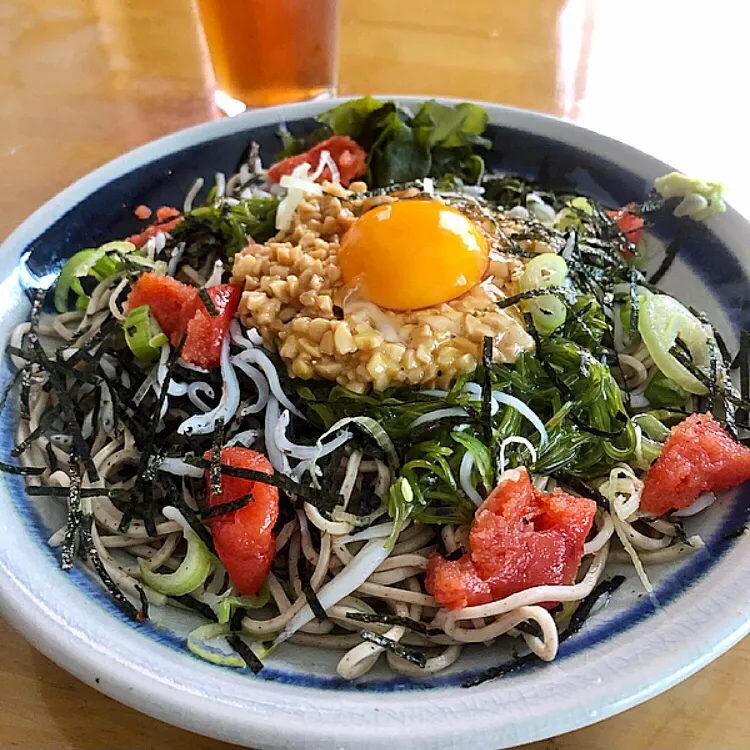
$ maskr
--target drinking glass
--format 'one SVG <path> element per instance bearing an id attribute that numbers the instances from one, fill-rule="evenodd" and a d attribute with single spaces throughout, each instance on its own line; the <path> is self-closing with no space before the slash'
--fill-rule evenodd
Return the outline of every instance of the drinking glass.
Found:
<path id="1" fill-rule="evenodd" d="M 335 94 L 337 59 L 338 0 L 198 0 L 198 6 L 216 82 L 215 102 L 226 114 L 235 115 L 249 107 L 261 107 Z"/>

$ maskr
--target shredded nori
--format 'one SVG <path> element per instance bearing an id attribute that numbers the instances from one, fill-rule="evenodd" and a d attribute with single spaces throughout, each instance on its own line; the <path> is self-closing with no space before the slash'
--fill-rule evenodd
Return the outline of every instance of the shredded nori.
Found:
<path id="1" fill-rule="evenodd" d="M 391 639 L 371 631 L 363 630 L 359 634 L 365 640 L 375 644 L 391 652 L 409 662 L 423 669 L 426 665 L 427 659 L 426 655 L 421 651 L 417 649 L 403 645 Z"/>
<path id="2" fill-rule="evenodd" d="M 630 331 L 632 333 L 638 333 L 638 326 L 640 299 L 638 292 L 638 282 L 640 278 L 640 274 L 635 267 L 631 268 L 630 283 L 630 301 L 631 305 L 629 325 Z"/>
<path id="3" fill-rule="evenodd" d="M 23 454 L 38 438 L 42 436 L 52 423 L 58 416 L 59 412 L 59 408 L 55 406 L 48 409 L 42 416 L 36 429 L 29 434 L 26 438 L 15 446 L 10 453 L 11 457 L 16 458 Z"/>
<path id="4" fill-rule="evenodd" d="M 144 588 L 140 585 L 136 583 L 136 589 L 138 593 L 141 607 L 140 605 L 136 618 L 139 623 L 149 619 L 149 603 Z"/>
<path id="5" fill-rule="evenodd" d="M 92 529 L 93 517 L 84 515 L 80 527 L 80 539 L 83 553 L 89 559 L 103 583 L 120 609 L 132 619 L 138 621 L 138 611 L 126 597 L 114 582 L 107 571 L 94 545 L 92 537 Z"/>
<path id="6" fill-rule="evenodd" d="M 457 547 L 454 551 L 444 556 L 447 561 L 456 561 L 462 558 L 466 552 L 463 547 Z"/>
<path id="7" fill-rule="evenodd" d="M 740 395 L 744 401 L 750 402 L 750 330 L 742 329 L 740 333 L 740 348 L 738 353 L 740 378 Z M 750 414 L 744 409 L 736 415 L 742 422 L 747 423 Z"/>
<path id="8" fill-rule="evenodd" d="M 349 612 L 346 618 L 359 622 L 381 624 L 391 626 L 401 626 L 426 636 L 444 635 L 443 630 L 436 628 L 428 628 L 425 623 L 406 617 L 392 614 Z"/>
<path id="9" fill-rule="evenodd" d="M 482 395 L 482 425 L 485 444 L 489 447 L 491 458 L 490 464 L 491 470 L 491 483 L 494 487 L 497 468 L 495 444 L 493 435 L 492 414 L 492 392 L 491 369 L 493 357 L 493 340 L 491 336 L 485 336 L 483 341 L 482 358 L 483 372 Z"/>
<path id="10" fill-rule="evenodd" d="M 46 471 L 46 467 L 23 467 L 10 464 L 0 461 L 0 472 L 16 475 L 29 476 L 37 476 L 41 475 Z M 67 494 L 67 488 L 59 488 L 61 489 L 65 489 L 65 494 Z"/>
<path id="11" fill-rule="evenodd" d="M 254 674 L 258 673 L 265 667 L 261 661 L 247 644 L 237 635 L 230 635 L 227 639 L 229 644 L 245 662 Z"/>
<path id="12" fill-rule="evenodd" d="M 650 284 L 657 284 L 665 275 L 673 263 L 680 249 L 683 239 L 683 231 L 684 224 L 679 221 L 676 235 L 666 249 L 665 256 L 657 270 L 653 273 L 649 279 Z"/>
<path id="13" fill-rule="evenodd" d="M 735 529 L 725 533 L 722 535 L 722 539 L 727 540 L 732 540 L 740 537 L 746 534 L 748 529 L 746 525 L 742 524 Z"/>
<path id="14" fill-rule="evenodd" d="M 221 468 L 222 475 L 240 478 L 274 486 L 287 492 L 304 498 L 312 503 L 321 502 L 325 503 L 331 500 L 328 493 L 298 483 L 279 473 L 270 474 L 241 467 L 237 467 L 222 463 Z M 206 459 L 187 455 L 184 459 L 186 463 L 203 468 L 210 468 L 210 461 Z"/>
<path id="15" fill-rule="evenodd" d="M 217 622 L 218 620 L 217 616 L 213 609 L 208 605 L 189 594 L 179 595 L 168 597 L 181 604 L 185 607 L 193 610 L 199 613 L 206 619 L 210 621 Z"/>
<path id="16" fill-rule="evenodd" d="M 33 345 L 40 365 L 47 373 L 53 388 L 57 396 L 60 407 L 73 440 L 78 455 L 83 462 L 91 481 L 98 481 L 99 476 L 92 460 L 88 444 L 83 437 L 76 415 L 75 408 L 64 381 L 53 364 L 49 359 L 39 341 L 35 338 Z"/>
<path id="17" fill-rule="evenodd" d="M 211 519 L 232 513 L 245 507 L 250 502 L 255 500 L 252 492 L 246 494 L 231 501 L 214 506 L 200 512 L 200 516 L 203 521 L 211 520 Z"/>
<path id="18" fill-rule="evenodd" d="M 625 576 L 617 575 L 611 579 L 600 582 L 581 602 L 572 617 L 567 628 L 559 637 L 560 644 L 579 631 L 595 605 L 601 597 L 613 593 L 625 580 Z M 492 667 L 465 681 L 461 686 L 465 688 L 474 687 L 487 681 L 516 671 L 528 664 L 538 660 L 537 655 L 532 652 L 511 659 L 499 665 Z"/>
<path id="19" fill-rule="evenodd" d="M 209 471 L 210 483 L 210 496 L 220 495 L 222 491 L 222 477 L 221 466 L 222 450 L 224 443 L 224 418 L 221 417 L 216 420 L 211 449 L 211 462 Z"/>
<path id="20" fill-rule="evenodd" d="M 192 529 L 214 555 L 216 553 L 213 538 L 209 530 L 202 524 L 201 519 L 195 511 L 186 504 L 183 498 L 182 493 L 178 490 L 170 476 L 164 476 L 161 483 L 166 493 L 168 503 L 178 508 Z"/>
<path id="21" fill-rule="evenodd" d="M 61 569 L 66 570 L 72 569 L 78 531 L 83 517 L 81 503 L 81 474 L 78 463 L 78 458 L 73 448 L 70 455 L 69 472 L 70 484 L 68 490 L 68 504 L 67 520 L 61 555 Z"/>
<path id="22" fill-rule="evenodd" d="M 327 619 L 327 614 L 311 584 L 309 574 L 307 567 L 307 561 L 304 554 L 300 554 L 298 561 L 298 572 L 303 593 L 315 617 L 318 622 L 323 622 Z"/>
<path id="23" fill-rule="evenodd" d="M 218 315 L 218 311 L 215 305 L 206 288 L 198 288 L 198 294 L 201 300 L 205 306 L 208 313 L 211 317 L 215 317 Z"/>
<path id="24" fill-rule="evenodd" d="M 241 632 L 242 628 L 242 621 L 247 614 L 247 610 L 243 607 L 238 607 L 233 613 L 230 619 L 229 624 L 230 630 L 233 632 Z"/>
<path id="25" fill-rule="evenodd" d="M 149 507 L 152 503 L 152 495 L 154 474 L 149 471 L 157 431 L 161 417 L 162 408 L 165 401 L 175 366 L 184 346 L 187 337 L 184 333 L 179 343 L 171 353 L 168 361 L 166 373 L 150 419 L 144 444 L 141 448 L 138 470 L 138 483 L 141 496 Z M 120 532 L 125 533 L 133 517 L 138 500 L 138 493 L 134 493 L 133 498 L 126 508 L 120 526 Z"/>

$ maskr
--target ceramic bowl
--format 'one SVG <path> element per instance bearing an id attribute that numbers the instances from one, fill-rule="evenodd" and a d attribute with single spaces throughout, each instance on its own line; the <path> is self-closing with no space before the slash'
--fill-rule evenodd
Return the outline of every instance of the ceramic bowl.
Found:
<path id="1" fill-rule="evenodd" d="M 470 689 L 460 687 L 465 678 L 506 659 L 509 653 L 503 646 L 469 648 L 454 667 L 429 679 L 413 680 L 376 670 L 352 685 L 335 676 L 336 654 L 286 645 L 259 675 L 214 666 L 197 659 L 184 649 L 184 636 L 196 623 L 192 616 L 175 610 L 155 613 L 153 622 L 136 624 L 126 619 L 84 571 L 61 572 L 57 553 L 46 542 L 63 517 L 58 501 L 25 497 L 22 477 L 0 475 L 0 599 L 3 615 L 41 651 L 88 684 L 147 714 L 205 735 L 258 748 L 337 748 L 426 750 L 430 748 L 492 749 L 549 737 L 608 717 L 662 692 L 717 657 L 750 630 L 750 538 L 727 538 L 729 532 L 745 522 L 750 490 L 742 488 L 726 494 L 698 519 L 688 519 L 688 531 L 702 534 L 707 546 L 679 562 L 650 569 L 656 592 L 645 596 L 631 568 L 611 569 L 628 577 L 606 608 L 591 617 L 581 632 L 564 643 L 555 662 L 537 665 Z M 82 179 L 40 208 L 6 240 L 0 253 L 0 329 L 5 335 L 29 313 L 27 287 L 50 282 L 65 258 L 77 250 L 130 234 L 138 228 L 132 209 L 139 204 L 180 206 L 195 177 L 234 172 L 252 139 L 259 142 L 267 159 L 280 148 L 275 130 L 282 120 L 298 133 L 312 128 L 312 118 L 332 103 L 314 102 L 256 111 L 181 131 L 128 153 Z M 489 165 L 533 177 L 543 165 L 549 175 L 564 176 L 582 192 L 617 206 L 646 196 L 655 178 L 672 167 L 621 143 L 548 116 L 487 104 L 493 148 L 487 159 Z M 750 226 L 732 209 L 704 226 L 695 225 L 662 283 L 666 290 L 707 312 L 734 351 L 740 327 L 750 327 L 750 288 L 746 271 L 750 257 Z M 0 417 L 0 456 L 8 458 L 18 415 L 11 403 Z M 671 240 L 676 228 L 669 216 L 656 225 L 654 245 Z M 11 375 L 7 361 L 0 372 L 0 388 Z M 418 106 L 419 99 L 401 99 L 406 106 Z"/>

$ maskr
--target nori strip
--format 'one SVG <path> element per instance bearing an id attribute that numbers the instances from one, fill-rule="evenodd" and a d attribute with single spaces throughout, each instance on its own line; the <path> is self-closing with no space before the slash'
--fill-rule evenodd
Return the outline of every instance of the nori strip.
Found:
<path id="1" fill-rule="evenodd" d="M 247 610 L 243 607 L 238 607 L 233 613 L 230 619 L 229 624 L 230 630 L 233 632 L 241 632 L 242 628 L 242 621 L 247 614 Z"/>
<path id="2" fill-rule="evenodd" d="M 261 661 L 247 644 L 237 635 L 230 635 L 227 639 L 229 644 L 245 662 L 254 674 L 258 673 L 265 667 Z"/>
<path id="3" fill-rule="evenodd" d="M 252 492 L 246 494 L 231 501 L 214 506 L 200 512 L 201 519 L 205 521 L 231 513 L 243 508 L 255 499 Z"/>
<path id="4" fill-rule="evenodd" d="M 731 540 L 744 536 L 748 529 L 747 526 L 743 524 L 732 530 L 722 535 L 722 539 L 727 540 Z"/>
<path id="5" fill-rule="evenodd" d="M 653 273 L 649 279 L 650 284 L 657 284 L 665 275 L 674 261 L 678 253 L 683 240 L 683 230 L 684 224 L 680 222 L 677 229 L 676 235 L 666 248 L 665 256 L 657 270 Z"/>
<path id="6" fill-rule="evenodd" d="M 608 595 L 614 592 L 625 580 L 624 576 L 618 575 L 611 579 L 600 582 L 581 602 L 572 617 L 567 628 L 559 637 L 560 644 L 579 631 L 596 603 L 604 595 Z M 473 687 L 495 678 L 500 677 L 518 670 L 522 667 L 537 660 L 537 655 L 532 652 L 514 658 L 499 665 L 492 667 L 465 681 L 461 686 L 465 688 Z"/>
<path id="7" fill-rule="evenodd" d="M 136 589 L 138 593 L 141 606 L 137 614 L 136 619 L 139 623 L 149 619 L 149 603 L 145 591 L 141 585 L 136 584 Z"/>
<path id="8" fill-rule="evenodd" d="M 494 487 L 497 468 L 496 465 L 496 456 L 495 443 L 493 437 L 492 414 L 492 395 L 491 366 L 493 358 L 493 340 L 491 336 L 485 336 L 483 341 L 482 358 L 483 371 L 482 394 L 482 426 L 485 442 L 490 451 L 491 459 L 490 463 L 491 469 L 491 483 Z"/>
<path id="9" fill-rule="evenodd" d="M 740 333 L 740 349 L 737 357 L 739 361 L 740 381 L 740 394 L 743 400 L 750 401 L 750 332 L 746 329 L 742 329 Z M 750 415 L 747 410 L 743 409 L 736 416 L 746 424 Z"/>
<path id="10" fill-rule="evenodd" d="M 444 556 L 447 561 L 456 561 L 460 559 L 466 552 L 463 547 L 457 547 L 453 552 L 448 554 Z"/>
<path id="11" fill-rule="evenodd" d="M 25 438 L 25 439 L 15 446 L 11 452 L 11 457 L 16 458 L 23 454 L 39 437 L 41 437 L 53 421 L 58 415 L 59 411 L 59 407 L 55 406 L 47 410 L 40 419 L 38 427 Z"/>
<path id="12" fill-rule="evenodd" d="M 211 449 L 211 462 L 209 471 L 210 483 L 210 496 L 220 495 L 222 491 L 222 479 L 221 466 L 222 450 L 224 443 L 224 418 L 221 417 L 216 420 Z"/>
<path id="13" fill-rule="evenodd" d="M 149 500 L 149 485 L 152 492 L 153 476 L 149 476 L 147 472 L 151 459 L 157 430 L 161 416 L 162 407 L 166 398 L 175 364 L 180 355 L 186 340 L 186 334 L 183 334 L 179 344 L 170 354 L 164 379 L 149 422 L 145 444 L 140 448 L 141 452 L 138 469 L 139 484 L 142 496 Z M 135 492 L 133 497 L 125 511 L 120 526 L 120 531 L 124 533 L 127 529 L 134 513 L 138 498 Z"/>
<path id="14" fill-rule="evenodd" d="M 326 493 L 298 483 L 279 473 L 271 474 L 221 463 L 221 471 L 223 475 L 245 479 L 273 486 L 304 498 L 309 501 L 327 502 L 333 499 Z M 206 468 L 210 468 L 210 460 L 186 455 L 183 460 L 191 465 Z"/>
<path id="15" fill-rule="evenodd" d="M 86 359 L 98 362 L 99 356 L 105 351 L 97 352 L 96 356 L 90 358 L 88 356 L 93 348 L 108 341 L 116 335 L 120 328 L 120 321 L 113 317 L 106 321 L 94 335 L 65 361 L 66 366 L 72 369 L 79 361 Z M 68 342 L 61 348 L 67 348 Z"/>
<path id="16" fill-rule="evenodd" d="M 198 289 L 198 295 L 205 306 L 208 313 L 211 317 L 215 317 L 218 315 L 218 311 L 215 305 L 206 288 L 205 287 Z"/>
<path id="17" fill-rule="evenodd" d="M 16 475 L 29 476 L 38 476 L 42 474 L 46 471 L 46 467 L 23 467 L 10 464 L 0 461 L 0 472 Z M 59 488 L 66 490 L 65 493 L 67 495 L 67 488 Z"/>
<path id="18" fill-rule="evenodd" d="M 26 494 L 33 497 L 68 497 L 68 488 L 64 487 L 50 486 L 42 485 L 40 486 L 27 486 L 25 489 Z M 109 497 L 112 499 L 122 499 L 127 496 L 129 492 L 120 488 L 111 490 L 95 487 L 86 487 L 80 489 L 80 494 L 82 498 L 104 497 Z"/>
<path id="19" fill-rule="evenodd" d="M 392 614 L 388 614 L 349 612 L 347 618 L 358 622 L 382 624 L 392 626 L 401 626 L 426 636 L 442 635 L 443 631 L 438 628 L 428 628 L 424 623 L 410 618 Z"/>
<path id="20" fill-rule="evenodd" d="M 616 575 L 610 579 L 602 581 L 583 599 L 571 618 L 567 627 L 564 632 L 560 635 L 559 642 L 563 642 L 575 634 L 580 630 L 596 604 L 602 596 L 609 596 L 620 587 L 625 580 L 625 576 L 620 575 Z"/>
<path id="21" fill-rule="evenodd" d="M 391 652 L 407 661 L 416 665 L 421 668 L 425 668 L 427 659 L 425 654 L 417 649 L 403 645 L 391 639 L 373 632 L 372 631 L 362 630 L 359 635 L 365 640 L 375 644 Z"/>
<path id="22" fill-rule="evenodd" d="M 317 621 L 322 622 L 326 620 L 327 614 L 318 598 L 316 593 L 312 587 L 307 567 L 307 561 L 303 554 L 300 554 L 297 565 L 303 593 Z"/>
<path id="23" fill-rule="evenodd" d="M 563 484 L 566 485 L 576 492 L 583 496 L 594 500 L 601 509 L 609 510 L 609 503 L 605 497 L 596 489 L 581 479 L 566 473 L 561 473 L 553 475 Z"/>
<path id="24" fill-rule="evenodd" d="M 72 569 L 75 550 L 75 544 L 82 518 L 81 498 L 80 494 L 81 486 L 81 475 L 78 464 L 78 458 L 73 448 L 70 455 L 69 470 L 70 484 L 68 490 L 68 505 L 67 520 L 61 555 L 61 569 L 66 570 Z"/>
<path id="25" fill-rule="evenodd" d="M 186 607 L 195 611 L 202 615 L 206 619 L 210 621 L 217 622 L 218 620 L 217 616 L 213 609 L 208 605 L 202 602 L 189 594 L 182 595 L 170 596 L 169 598 L 174 600 Z"/>
<path id="26" fill-rule="evenodd" d="M 56 455 L 53 449 L 52 443 L 48 441 L 45 447 L 45 449 L 49 463 L 50 473 L 56 472 L 59 468 L 59 463 Z"/>
<path id="27" fill-rule="evenodd" d="M 200 518 L 195 511 L 186 504 L 181 493 L 176 487 L 170 477 L 166 476 L 161 481 L 162 486 L 166 492 L 168 504 L 172 505 L 180 510 L 191 528 L 196 534 L 206 545 L 213 554 L 217 554 L 215 548 L 212 536 L 210 532 L 201 522 Z"/>
<path id="28" fill-rule="evenodd" d="M 116 603 L 123 612 L 134 620 L 138 621 L 138 611 L 125 596 L 111 578 L 94 545 L 91 532 L 93 520 L 92 516 L 84 516 L 80 526 L 80 540 L 84 554 L 91 562 L 102 582 Z"/>
<path id="29" fill-rule="evenodd" d="M 640 299 L 638 293 L 638 283 L 640 275 L 636 268 L 632 268 L 630 278 L 630 298 L 631 306 L 629 326 L 631 333 L 638 333 L 638 324 Z"/>
<path id="30" fill-rule="evenodd" d="M 51 384 L 55 391 L 62 412 L 73 439 L 77 454 L 83 462 L 91 481 L 98 482 L 99 476 L 92 460 L 88 444 L 83 437 L 75 412 L 75 408 L 64 381 L 53 364 L 47 356 L 38 340 L 34 340 L 33 345 L 41 367 L 47 371 Z"/>

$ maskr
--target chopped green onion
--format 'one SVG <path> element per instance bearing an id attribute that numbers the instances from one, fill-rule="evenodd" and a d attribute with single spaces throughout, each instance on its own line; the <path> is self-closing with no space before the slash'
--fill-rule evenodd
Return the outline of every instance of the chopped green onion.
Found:
<path id="1" fill-rule="evenodd" d="M 197 535 L 190 528 L 184 528 L 183 532 L 187 543 L 187 551 L 182 563 L 174 572 L 166 574 L 156 573 L 149 568 L 147 562 L 141 557 L 138 561 L 142 581 L 158 592 L 170 596 L 177 596 L 189 593 L 205 582 L 213 566 L 213 558 L 209 550 Z"/>
<path id="2" fill-rule="evenodd" d="M 238 608 L 251 609 L 258 609 L 266 605 L 270 599 L 270 591 L 265 584 L 255 596 L 242 596 L 228 597 L 220 601 L 217 606 L 216 613 L 218 622 L 224 624 L 229 623 L 231 617 L 234 610 Z"/>
<path id="3" fill-rule="evenodd" d="M 124 328 L 126 343 L 136 358 L 145 361 L 154 361 L 159 357 L 162 347 L 169 341 L 162 331 L 154 317 L 151 315 L 150 306 L 146 304 L 130 310 L 124 322 Z"/>
<path id="4" fill-rule="evenodd" d="M 708 388 L 675 357 L 670 352 L 678 338 L 685 343 L 696 369 L 708 373 L 711 347 L 711 333 L 687 308 L 670 296 L 656 294 L 642 300 L 638 324 L 639 331 L 652 359 L 661 372 L 690 394 L 704 395 L 708 394 Z"/>
<path id="5" fill-rule="evenodd" d="M 633 420 L 641 429 L 646 436 L 652 440 L 658 442 L 664 442 L 671 434 L 670 429 L 663 424 L 655 415 L 649 413 L 645 413 L 634 416 Z"/>
<path id="6" fill-rule="evenodd" d="M 244 668 L 247 664 L 237 653 L 225 654 L 205 647 L 206 642 L 223 636 L 229 636 L 231 632 L 228 624 L 210 623 L 196 628 L 187 635 L 187 647 L 195 655 L 211 663 L 221 666 Z"/>
<path id="7" fill-rule="evenodd" d="M 564 284 L 568 271 L 567 263 L 562 257 L 553 253 L 542 253 L 529 261 L 520 280 L 520 286 L 522 293 L 550 287 L 559 287 Z M 534 324 L 541 335 L 548 335 L 565 323 L 567 312 L 565 302 L 553 295 L 544 295 L 525 302 L 525 306 L 532 316 Z"/>

